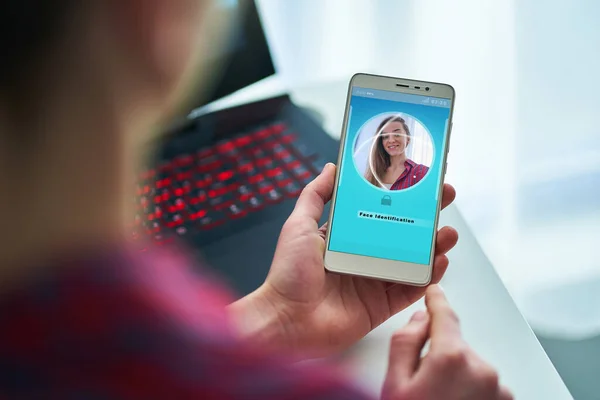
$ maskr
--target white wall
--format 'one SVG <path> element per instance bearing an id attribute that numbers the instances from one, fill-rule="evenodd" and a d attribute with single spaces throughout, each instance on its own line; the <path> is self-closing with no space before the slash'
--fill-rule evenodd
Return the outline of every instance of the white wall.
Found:
<path id="1" fill-rule="evenodd" d="M 542 289 L 600 274 L 600 263 L 594 251 L 600 240 L 600 135 L 596 121 L 600 100 L 600 4 L 595 0 L 535 0 L 525 1 L 503 0 L 259 0 L 260 6 L 281 78 L 287 86 L 332 79 L 346 80 L 355 72 L 362 71 L 451 83 L 456 88 L 457 96 L 447 178 L 458 188 L 457 204 L 489 257 L 518 302 Z"/>

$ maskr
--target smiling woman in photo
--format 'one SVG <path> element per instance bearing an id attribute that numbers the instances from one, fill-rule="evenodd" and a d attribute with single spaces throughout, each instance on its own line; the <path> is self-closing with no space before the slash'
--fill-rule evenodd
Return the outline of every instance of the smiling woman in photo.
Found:
<path id="1" fill-rule="evenodd" d="M 377 187 L 386 188 L 390 190 L 400 190 L 408 188 L 418 183 L 427 173 L 429 168 L 423 164 L 419 164 L 410 159 L 406 155 L 406 150 L 410 142 L 411 138 L 410 132 L 405 120 L 399 116 L 391 116 L 384 119 L 380 124 L 376 131 L 376 142 L 373 147 L 371 152 L 369 166 L 364 177 L 372 184 Z"/>

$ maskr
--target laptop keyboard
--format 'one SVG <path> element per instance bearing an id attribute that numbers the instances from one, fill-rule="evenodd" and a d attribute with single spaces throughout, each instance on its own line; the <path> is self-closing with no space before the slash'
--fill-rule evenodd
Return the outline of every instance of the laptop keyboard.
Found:
<path id="1" fill-rule="evenodd" d="M 182 154 L 140 174 L 135 200 L 137 211 L 133 226 L 132 238 L 135 242 L 142 235 L 149 235 L 159 244 L 170 242 L 175 237 L 188 235 L 192 231 L 207 231 L 230 221 L 239 220 L 268 206 L 299 195 L 303 187 L 318 174 L 322 166 L 317 154 L 307 146 L 299 142 L 296 134 L 283 123 L 279 122 L 248 132 L 238 134 L 197 151 Z"/>

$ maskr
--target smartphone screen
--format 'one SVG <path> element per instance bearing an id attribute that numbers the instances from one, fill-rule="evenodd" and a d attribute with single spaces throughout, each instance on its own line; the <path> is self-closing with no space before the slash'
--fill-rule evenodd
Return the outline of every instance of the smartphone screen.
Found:
<path id="1" fill-rule="evenodd" d="M 417 264 L 430 265 L 438 205 L 441 196 L 440 186 L 445 170 L 445 151 L 451 115 L 451 99 L 352 86 L 347 114 L 346 137 L 343 146 L 335 205 L 331 220 L 329 251 L 400 261 Z"/>

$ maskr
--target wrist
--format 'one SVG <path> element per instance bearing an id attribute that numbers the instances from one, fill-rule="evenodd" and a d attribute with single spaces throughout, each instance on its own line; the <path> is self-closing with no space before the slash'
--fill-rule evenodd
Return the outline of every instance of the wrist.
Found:
<path id="1" fill-rule="evenodd" d="M 265 346 L 273 350 L 289 347 L 285 326 L 282 314 L 275 303 L 268 294 L 268 290 L 264 285 L 253 292 L 228 306 L 228 311 L 236 330 L 242 340 L 249 341 L 256 345 Z"/>

